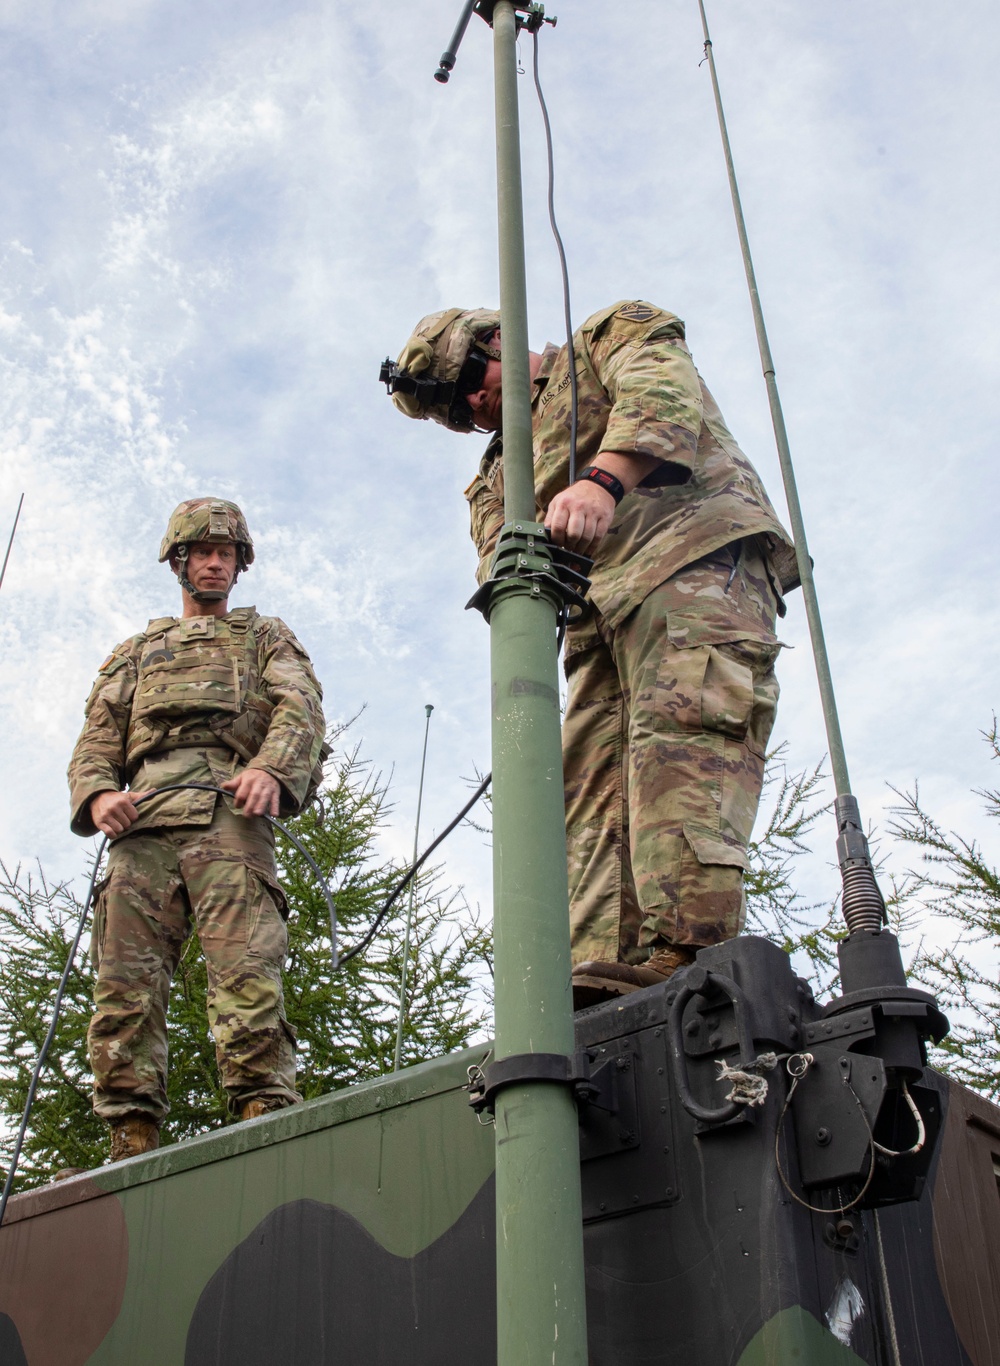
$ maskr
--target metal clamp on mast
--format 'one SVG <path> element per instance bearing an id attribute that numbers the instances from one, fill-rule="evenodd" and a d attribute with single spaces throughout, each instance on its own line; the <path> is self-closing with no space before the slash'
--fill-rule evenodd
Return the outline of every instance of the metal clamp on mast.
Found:
<path id="1" fill-rule="evenodd" d="M 515 591 L 523 591 L 523 582 L 527 581 L 533 596 L 547 595 L 560 612 L 575 607 L 581 616 L 590 609 L 585 594 L 590 586 L 589 573 L 594 561 L 586 556 L 556 545 L 550 540 L 546 528 L 539 523 L 507 523 L 501 530 L 489 577 L 466 604 L 466 609 L 477 609 L 489 622 L 493 604 L 498 595 L 510 590 L 514 580 L 523 581 Z"/>
<path id="2" fill-rule="evenodd" d="M 496 1097 L 503 1088 L 538 1081 L 568 1086 L 579 1104 L 593 1104 L 613 1114 L 618 1108 L 614 1082 L 614 1067 L 610 1059 L 592 1068 L 593 1055 L 585 1050 L 579 1050 L 571 1056 L 536 1052 L 510 1056 L 493 1063 L 469 1068 L 470 1107 L 478 1114 L 495 1114 Z"/>

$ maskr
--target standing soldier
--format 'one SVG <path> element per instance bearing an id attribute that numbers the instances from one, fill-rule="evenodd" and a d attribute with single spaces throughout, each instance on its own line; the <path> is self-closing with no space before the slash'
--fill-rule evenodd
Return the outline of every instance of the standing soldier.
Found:
<path id="1" fill-rule="evenodd" d="M 782 594 L 797 585 L 792 547 L 751 464 L 736 444 L 693 364 L 680 319 L 646 302 L 617 302 L 589 318 L 572 338 L 579 397 L 576 482 L 569 484 L 570 379 L 567 347 L 530 354 L 536 511 L 557 544 L 594 557 L 590 617 L 566 631 L 565 664 L 569 690 L 563 733 L 574 994 L 577 1008 L 659 982 L 692 960 L 697 949 L 735 936 L 745 921 L 743 878 L 777 700 L 775 616 L 785 612 Z M 385 377 L 396 407 L 412 418 L 432 418 L 453 430 L 496 432 L 467 491 L 483 583 L 504 521 L 499 314 L 495 311 L 450 309 L 424 318 Z"/>
<path id="2" fill-rule="evenodd" d="M 87 702 L 85 724 L 70 761 L 71 829 L 85 837 L 101 831 L 113 841 L 95 904 L 91 951 L 97 972 L 94 1013 L 88 1033 L 96 1113 L 111 1124 L 111 1161 L 154 1150 L 168 1108 L 166 1014 L 171 981 L 185 941 L 194 927 L 204 951 L 208 975 L 207 1009 L 231 1113 L 245 1120 L 302 1100 L 295 1088 L 294 1035 L 284 1016 L 281 974 L 287 945 L 286 906 L 276 875 L 273 831 L 265 817 L 298 813 L 312 799 L 325 755 L 321 691 L 304 648 L 280 619 L 259 616 L 253 607 L 228 610 L 228 598 L 239 573 L 254 561 L 252 542 L 241 510 L 231 502 L 200 497 L 183 503 L 173 513 L 159 552 L 181 582 L 182 615 L 152 620 L 144 631 L 116 647 L 102 666 Z M 133 798 L 178 783 L 208 783 L 233 795 L 185 789 L 136 805 Z"/>

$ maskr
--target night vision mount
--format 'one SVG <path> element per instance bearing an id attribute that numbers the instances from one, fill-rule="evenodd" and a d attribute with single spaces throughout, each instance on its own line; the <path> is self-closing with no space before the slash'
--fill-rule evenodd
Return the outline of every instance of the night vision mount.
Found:
<path id="1" fill-rule="evenodd" d="M 438 69 L 434 73 L 434 79 L 440 83 L 447 83 L 456 63 L 458 51 L 473 13 L 479 14 L 488 24 L 492 24 L 495 0 L 467 0 L 447 49 L 441 56 Z M 515 4 L 518 29 L 524 28 L 529 32 L 536 32 L 544 22 L 554 26 L 558 23 L 556 17 L 546 18 L 542 4 L 538 3 Z"/>
<path id="2" fill-rule="evenodd" d="M 455 395 L 456 387 L 455 381 L 445 381 L 432 378 L 415 376 L 387 357 L 380 366 L 379 382 L 385 383 L 388 395 L 398 392 L 415 397 L 422 409 L 439 404 L 450 405 Z"/>

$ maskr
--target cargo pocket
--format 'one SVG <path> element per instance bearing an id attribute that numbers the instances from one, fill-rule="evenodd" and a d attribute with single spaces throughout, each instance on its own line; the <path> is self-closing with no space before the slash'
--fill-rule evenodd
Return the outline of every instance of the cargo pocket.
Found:
<path id="1" fill-rule="evenodd" d="M 752 668 L 735 655 L 733 645 L 709 646 L 701 698 L 701 716 L 702 728 L 742 742 L 747 736 L 754 704 L 754 674 Z"/>
<path id="2" fill-rule="evenodd" d="M 715 866 L 736 868 L 744 872 L 748 871 L 749 863 L 747 851 L 739 842 L 728 840 L 718 832 L 696 824 L 686 823 L 682 827 L 685 840 L 700 865 L 707 867 Z"/>
<path id="3" fill-rule="evenodd" d="M 773 726 L 779 692 L 773 666 L 782 645 L 774 638 L 755 638 L 741 634 L 730 622 L 728 629 L 679 618 L 682 614 L 671 612 L 668 636 L 672 647 L 664 661 L 665 669 L 676 671 L 679 676 L 671 698 L 666 699 L 667 709 L 680 727 L 712 733 L 743 743 L 762 758 Z"/>
<path id="4" fill-rule="evenodd" d="M 713 729 L 746 745 L 760 760 L 765 758 L 767 745 L 774 724 L 780 691 L 773 665 L 782 646 L 779 642 L 754 639 L 742 639 L 712 647 L 712 657 L 706 676 L 706 691 L 703 705 L 706 729 Z"/>
<path id="5" fill-rule="evenodd" d="M 635 699 L 632 706 L 633 721 L 643 721 L 642 713 L 649 705 L 650 715 L 647 723 L 654 732 L 659 727 L 658 716 L 667 721 L 669 728 L 696 732 L 703 730 L 702 711 L 702 697 L 710 651 L 708 647 L 677 647 L 665 650 L 658 669 L 654 692 L 651 697 L 644 689 Z"/>
<path id="6" fill-rule="evenodd" d="M 248 869 L 248 901 L 246 947 L 247 955 L 280 965 L 284 962 L 288 941 L 286 921 L 287 909 L 284 895 L 276 881 L 265 877 L 256 869 Z"/>
<path id="7" fill-rule="evenodd" d="M 92 965 L 95 971 L 99 969 L 104 947 L 107 919 L 106 895 L 110 880 L 110 873 L 96 884 L 93 897 L 93 910 L 90 939 L 89 954 Z"/>
<path id="8" fill-rule="evenodd" d="M 681 870 L 677 933 L 678 942 L 701 947 L 725 941 L 739 933 L 745 921 L 745 898 L 743 878 L 749 867 L 747 851 L 739 841 L 728 839 L 717 831 L 694 823 L 686 823 L 682 826 L 685 844 Z"/>

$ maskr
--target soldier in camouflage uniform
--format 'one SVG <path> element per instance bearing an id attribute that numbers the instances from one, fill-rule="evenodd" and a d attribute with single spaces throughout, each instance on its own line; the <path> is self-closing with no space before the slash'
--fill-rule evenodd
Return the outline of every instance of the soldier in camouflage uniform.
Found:
<path id="1" fill-rule="evenodd" d="M 588 318 L 572 339 L 579 393 L 576 483 L 568 485 L 570 410 L 569 358 L 566 346 L 530 354 L 536 512 L 556 542 L 594 557 L 590 616 L 566 631 L 565 666 L 569 688 L 563 739 L 575 999 L 578 1007 L 662 981 L 703 947 L 736 935 L 744 921 L 743 878 L 777 700 L 775 616 L 784 613 L 783 593 L 797 584 L 792 547 L 752 466 L 737 445 L 691 360 L 680 319 L 643 301 L 623 301 Z M 496 432 L 467 491 L 482 583 L 504 521 L 499 314 L 493 311 L 452 309 L 423 318 L 401 354 L 389 387 L 396 405 L 409 416 L 434 419 L 455 430 Z"/>
<path id="2" fill-rule="evenodd" d="M 180 504 L 171 518 L 158 558 L 169 561 L 182 586 L 182 615 L 158 619 L 114 649 L 102 666 L 86 705 L 86 720 L 69 765 L 72 830 L 85 837 L 101 831 L 113 840 L 95 904 L 91 951 L 97 972 L 94 1013 L 88 1034 L 96 1113 L 111 1124 L 112 1161 L 157 1148 L 159 1127 L 168 1110 L 166 1013 L 171 980 L 188 934 L 197 931 L 208 969 L 208 1015 L 231 1112 L 247 1119 L 302 1100 L 295 1088 L 294 1035 L 284 1016 L 281 972 L 287 945 L 285 901 L 276 877 L 273 831 L 265 817 L 298 813 L 313 795 L 325 755 L 322 693 L 305 651 L 282 620 L 259 616 L 253 607 L 228 610 L 228 597 L 239 572 L 253 562 L 253 547 L 242 513 L 232 502 L 202 498 Z M 173 792 L 136 806 L 133 799 L 150 790 L 192 781 L 224 788 L 232 797 L 191 790 Z"/>

